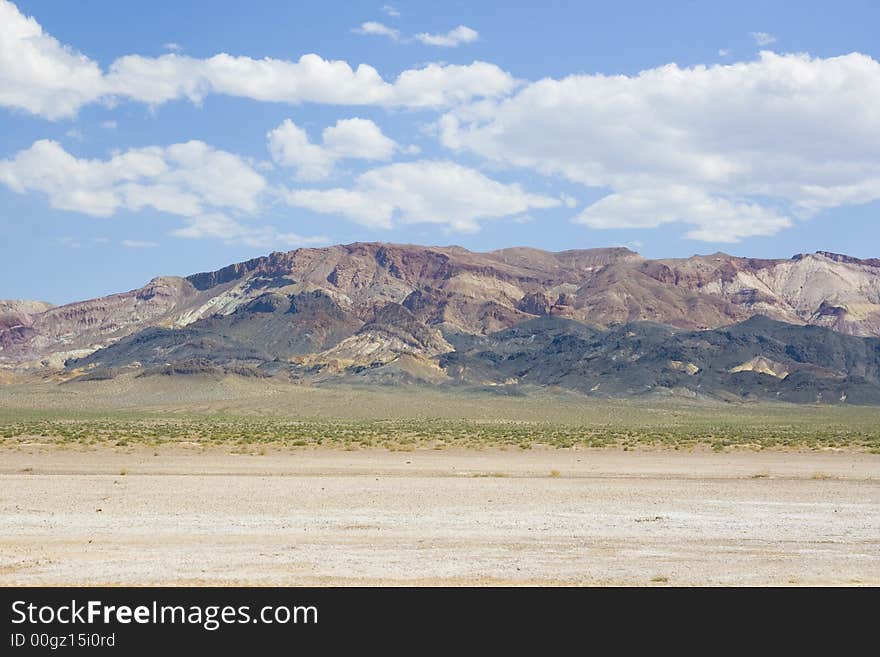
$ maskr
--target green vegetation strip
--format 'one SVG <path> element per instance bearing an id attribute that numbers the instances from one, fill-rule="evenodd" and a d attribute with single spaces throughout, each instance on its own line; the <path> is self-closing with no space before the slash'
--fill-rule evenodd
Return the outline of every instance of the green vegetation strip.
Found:
<path id="1" fill-rule="evenodd" d="M 273 445 L 283 447 L 381 448 L 406 449 L 419 447 L 448 448 L 515 447 L 525 449 L 536 446 L 563 447 L 661 447 L 677 449 L 706 445 L 718 450 L 737 448 L 858 449 L 880 454 L 880 426 L 875 412 L 849 413 L 813 411 L 722 412 L 718 411 L 674 412 L 637 408 L 626 416 L 610 421 L 605 414 L 594 422 L 585 417 L 576 422 L 534 422 L 491 420 L 423 418 L 369 419 L 299 419 L 257 416 L 155 414 L 127 412 L 83 412 L 0 409 L 0 439 L 5 447 L 37 443 L 128 446 L 191 443 L 206 445 Z"/>

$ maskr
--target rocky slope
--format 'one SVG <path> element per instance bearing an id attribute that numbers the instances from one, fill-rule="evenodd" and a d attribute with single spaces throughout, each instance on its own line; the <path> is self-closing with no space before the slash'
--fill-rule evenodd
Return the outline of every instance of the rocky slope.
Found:
<path id="1" fill-rule="evenodd" d="M 186 278 L 158 277 L 139 290 L 57 307 L 31 302 L 0 302 L 0 364 L 8 371 L 59 371 L 80 374 L 92 369 L 164 367 L 185 362 L 252 368 L 265 374 L 294 370 L 294 377 L 334 376 L 360 366 L 362 374 L 387 379 L 389 370 L 421 380 L 447 380 L 446 357 L 473 338 L 483 338 L 543 316 L 573 320 L 586 330 L 602 330 L 633 322 L 651 322 L 681 329 L 706 330 L 737 324 L 758 315 L 797 326 L 814 325 L 852 336 L 880 336 L 880 260 L 864 260 L 823 252 L 779 260 L 758 260 L 719 254 L 682 259 L 648 260 L 624 248 L 580 250 L 551 253 L 522 247 L 478 254 L 460 248 L 362 243 L 278 253 Z M 756 362 L 732 364 L 772 377 L 778 362 L 771 354 L 755 353 Z"/>
<path id="2" fill-rule="evenodd" d="M 17 330 L 20 331 L 32 326 L 34 321 L 34 316 L 40 315 L 53 307 L 52 304 L 38 301 L 16 300 L 8 300 L 6 301 L 0 301 L 0 334 L 7 331 L 12 332 Z"/>
<path id="3" fill-rule="evenodd" d="M 689 331 L 647 322 L 629 323 L 604 331 L 574 321 L 548 317 L 532 320 L 492 335 L 471 338 L 454 352 L 442 356 L 440 366 L 455 380 L 492 385 L 516 385 L 557 386 L 601 396 L 677 395 L 681 396 L 819 403 L 880 404 L 880 339 L 849 336 L 820 327 L 803 327 L 779 322 L 758 315 L 744 322 L 720 329 Z"/>

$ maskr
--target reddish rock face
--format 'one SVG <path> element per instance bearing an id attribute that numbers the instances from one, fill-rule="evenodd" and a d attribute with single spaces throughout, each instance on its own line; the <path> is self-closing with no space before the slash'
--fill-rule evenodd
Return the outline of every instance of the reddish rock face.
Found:
<path id="1" fill-rule="evenodd" d="M 322 314 L 321 330 L 328 335 L 350 335 L 356 327 L 374 321 L 390 303 L 406 321 L 408 334 L 420 334 L 413 324 L 453 333 L 486 334 L 537 316 L 558 315 L 601 326 L 630 321 L 646 320 L 691 329 L 717 328 L 760 314 L 793 324 L 814 324 L 860 336 L 880 336 L 880 262 L 821 252 L 778 261 L 739 258 L 720 253 L 683 259 L 648 260 L 624 248 L 578 250 L 551 253 L 525 247 L 476 254 L 460 247 L 430 247 L 373 243 L 356 244 L 278 253 L 186 278 L 160 277 L 138 290 L 56 307 L 36 302 L 0 302 L 0 364 L 19 366 L 47 360 L 57 365 L 68 354 L 82 355 L 149 327 L 179 328 L 248 310 L 246 305 L 270 292 L 288 298 L 319 292 L 335 308 Z M 344 316 L 345 330 L 335 331 L 326 324 Z"/>

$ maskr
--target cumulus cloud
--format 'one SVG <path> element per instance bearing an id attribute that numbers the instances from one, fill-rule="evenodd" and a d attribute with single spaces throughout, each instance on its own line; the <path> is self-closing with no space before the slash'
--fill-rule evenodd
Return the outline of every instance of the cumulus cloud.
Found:
<path id="1" fill-rule="evenodd" d="M 371 160 L 389 160 L 398 146 L 395 142 L 383 134 L 381 130 L 373 121 L 359 118 L 341 119 L 333 126 L 326 128 L 322 134 L 323 145 L 325 149 L 339 158 L 351 158 Z"/>
<path id="2" fill-rule="evenodd" d="M 149 57 L 133 54 L 116 59 L 106 72 L 95 62 L 63 45 L 46 33 L 34 19 L 26 17 L 9 0 L 0 0 L 0 106 L 16 108 L 51 119 L 73 116 L 84 105 L 98 101 L 109 102 L 117 98 L 134 100 L 156 106 L 173 100 L 184 99 L 197 103 L 210 94 L 223 94 L 263 101 L 296 104 L 309 102 L 329 104 L 419 108 L 438 107 L 480 98 L 496 97 L 507 93 L 517 85 L 512 76 L 493 64 L 475 62 L 469 65 L 431 65 L 402 72 L 395 81 L 387 82 L 372 65 L 361 64 L 354 68 L 344 61 L 326 60 L 315 54 L 307 54 L 294 61 L 269 58 L 259 59 L 222 53 L 206 59 L 194 58 L 171 52 L 158 57 Z"/>
<path id="3" fill-rule="evenodd" d="M 173 230 L 170 234 L 175 237 L 193 239 L 215 238 L 228 243 L 240 243 L 256 248 L 271 248 L 280 246 L 295 247 L 327 244 L 330 240 L 324 236 L 305 237 L 291 232 L 281 232 L 270 226 L 254 226 L 242 223 L 222 213 L 210 213 L 186 219 L 186 227 Z"/>
<path id="4" fill-rule="evenodd" d="M 517 83 L 512 77 L 495 65 L 477 61 L 469 65 L 430 64 L 422 68 L 403 71 L 393 83 L 385 82 L 373 67 L 363 64 L 353 70 L 345 61 L 328 61 L 314 54 L 303 55 L 297 62 L 267 58 L 260 60 L 223 54 L 203 60 L 169 54 L 156 58 L 131 55 L 114 61 L 106 80 L 116 94 L 154 105 L 181 98 L 197 103 L 211 93 L 245 97 L 261 101 L 297 104 L 308 102 L 341 105 L 367 105 L 416 108 L 440 107 L 479 98 L 497 97 L 508 93 Z"/>
<path id="5" fill-rule="evenodd" d="M 52 207 L 102 217 L 109 217 L 121 209 L 136 211 L 148 207 L 171 214 L 193 216 L 203 213 L 206 208 L 223 208 L 249 213 L 257 211 L 259 197 L 267 187 L 266 181 L 238 156 L 211 147 L 199 140 L 167 146 L 132 149 L 115 155 L 106 160 L 76 158 L 53 140 L 40 140 L 8 160 L 0 160 L 0 181 L 18 193 L 37 191 L 46 194 Z"/>
<path id="6" fill-rule="evenodd" d="M 497 98 L 508 95 L 517 85 L 517 81 L 493 64 L 476 61 L 468 65 L 444 65 L 433 63 L 418 69 L 410 69 L 402 72 L 394 82 L 395 105 L 416 108 L 436 108 L 463 103 L 478 98 Z"/>
<path id="7" fill-rule="evenodd" d="M 374 35 L 383 36 L 395 41 L 399 40 L 400 34 L 397 29 L 391 28 L 379 22 L 371 21 L 362 23 L 358 28 L 353 28 L 352 32 L 365 35 Z"/>
<path id="8" fill-rule="evenodd" d="M 325 236 L 306 237 L 265 225 L 255 226 L 230 217 L 227 212 L 249 215 L 258 212 L 260 198 L 267 190 L 267 182 L 238 156 L 195 141 L 160 147 L 133 149 L 117 154 L 105 160 L 76 158 L 55 141 L 40 140 L 10 160 L 0 160 L 0 181 L 18 193 L 34 191 L 46 194 L 52 207 L 100 217 L 110 217 L 122 210 L 137 211 L 147 207 L 166 213 L 185 217 L 185 226 L 171 232 L 176 238 L 210 238 L 261 248 L 328 243 Z M 150 242 L 124 239 L 121 244 L 128 248 L 146 248 L 157 245 Z"/>
<path id="9" fill-rule="evenodd" d="M 672 64 L 630 76 L 578 75 L 530 83 L 508 99 L 468 104 L 445 114 L 438 123 L 442 142 L 451 149 L 476 153 L 499 165 L 530 168 L 546 175 L 557 175 L 589 187 L 608 189 L 610 194 L 578 215 L 577 220 L 595 227 L 656 226 L 680 221 L 693 227 L 688 236 L 711 241 L 734 240 L 753 235 L 767 235 L 822 209 L 880 198 L 880 63 L 861 53 L 826 59 L 764 52 L 754 61 L 707 67 L 681 68 Z"/>
<path id="10" fill-rule="evenodd" d="M 825 209 L 880 199 L 880 62 L 859 53 L 829 58 L 762 52 L 753 61 L 684 68 L 671 64 L 632 75 L 578 75 L 523 84 L 493 64 L 477 61 L 466 65 L 428 64 L 385 80 L 375 68 L 306 54 L 295 61 L 221 54 L 202 59 L 170 52 L 158 57 L 123 56 L 106 68 L 59 42 L 7 0 L 0 0 L 0 105 L 52 119 L 73 116 L 84 104 L 129 99 L 155 106 L 182 98 L 197 103 L 213 93 L 271 102 L 439 109 L 445 112 L 433 131 L 448 149 L 480 156 L 495 166 L 525 168 L 603 191 L 605 197 L 573 212 L 576 221 L 598 228 L 686 225 L 687 236 L 716 242 L 774 233 Z M 256 213 L 262 195 L 273 193 L 258 171 L 274 170 L 269 162 L 254 164 L 200 142 L 128 150 L 101 160 L 76 158 L 54 141 L 44 140 L 0 163 L 0 181 L 18 192 L 43 192 L 54 207 L 101 216 L 148 207 L 190 218 L 189 235 L 233 234 L 254 241 L 287 235 L 269 227 L 255 228 L 230 217 Z M 536 196 L 451 162 L 424 161 L 383 166 L 361 174 L 350 188 L 281 190 L 292 204 L 378 226 L 427 221 L 460 230 L 475 230 L 481 220 L 498 216 L 523 216 L 548 204 L 576 206 L 574 199 Z M 356 118 L 339 121 L 311 139 L 301 127 L 287 120 L 268 134 L 269 150 L 277 167 L 290 167 L 299 181 L 325 180 L 346 157 L 384 163 L 403 150 L 371 121 Z M 419 42 L 449 47 L 477 39 L 477 32 L 462 25 L 446 34 L 419 34 Z M 371 33 L 398 32 L 380 23 L 366 23 Z M 757 32 L 752 35 L 761 46 L 775 42 L 773 35 Z"/>
<path id="11" fill-rule="evenodd" d="M 290 190 L 285 195 L 288 204 L 321 213 L 342 215 L 359 223 L 373 227 L 390 228 L 397 224 L 429 223 L 442 225 L 452 230 L 470 232 L 478 230 L 480 220 L 521 214 L 533 210 L 555 207 L 561 203 L 558 199 L 526 192 L 517 184 L 504 184 L 489 178 L 480 172 L 449 161 L 421 161 L 393 164 L 370 170 L 358 176 L 352 188 Z"/>
<path id="12" fill-rule="evenodd" d="M 162 49 L 172 52 L 178 52 L 182 51 L 182 47 L 180 44 L 173 42 L 168 42 L 162 45 Z"/>
<path id="13" fill-rule="evenodd" d="M 295 168 L 298 180 L 321 180 L 329 176 L 336 162 L 342 159 L 355 159 L 389 161 L 399 145 L 383 134 L 381 130 L 373 121 L 361 118 L 341 119 L 334 125 L 323 129 L 321 144 L 313 144 L 304 130 L 288 119 L 267 134 L 269 150 L 276 164 Z"/>
<path id="14" fill-rule="evenodd" d="M 396 18 L 400 16 L 400 12 L 393 6 L 389 4 L 386 4 L 381 7 L 381 11 L 387 15 Z"/>
<path id="15" fill-rule="evenodd" d="M 378 104 L 390 96 L 391 91 L 375 69 L 364 64 L 353 70 L 346 62 L 325 60 L 316 55 L 305 55 L 295 62 L 267 58 L 259 60 L 222 54 L 203 60 L 174 54 L 167 54 L 156 58 L 130 55 L 119 58 L 111 66 L 106 79 L 108 86 L 115 94 L 154 105 L 182 98 L 198 103 L 206 96 L 213 93 L 247 97 L 257 100 L 297 103 L 314 102 L 333 104 L 355 104 L 359 98 L 362 104 Z"/>
<path id="16" fill-rule="evenodd" d="M 95 101 L 105 93 L 105 85 L 100 67 L 83 55 L 61 44 L 53 37 L 45 33 L 35 20 L 20 13 L 16 6 L 6 0 L 0 0 L 0 105 L 22 110 L 54 119 L 74 114 L 82 105 Z"/>
<path id="17" fill-rule="evenodd" d="M 687 238 L 712 242 L 735 242 L 744 237 L 759 235 L 771 235 L 782 229 L 791 225 L 791 220 L 755 203 L 739 202 L 711 196 L 696 189 L 680 186 L 673 186 L 668 188 L 643 190 L 636 190 L 623 194 L 615 193 L 604 197 L 584 210 L 575 218 L 575 222 L 595 228 L 654 228 L 664 224 L 684 221 L 698 226 L 684 234 Z"/>
<path id="18" fill-rule="evenodd" d="M 433 46 L 444 47 L 456 47 L 461 44 L 475 42 L 479 37 L 479 33 L 471 28 L 463 25 L 460 25 L 444 34 L 438 34 L 420 33 L 415 35 L 416 39 L 424 44 Z"/>
<path id="19" fill-rule="evenodd" d="M 751 35 L 755 41 L 758 46 L 766 46 L 774 43 L 777 41 L 776 37 L 771 34 L 764 32 L 751 32 Z"/>

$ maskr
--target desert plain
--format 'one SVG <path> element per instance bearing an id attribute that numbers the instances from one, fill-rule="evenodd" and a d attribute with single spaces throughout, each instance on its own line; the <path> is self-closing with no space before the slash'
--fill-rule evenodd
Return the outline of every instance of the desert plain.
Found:
<path id="1" fill-rule="evenodd" d="M 875 585 L 880 584 L 880 411 L 871 408 L 776 405 L 716 405 L 664 400 L 617 402 L 544 394 L 513 397 L 485 392 L 454 393 L 379 389 L 310 389 L 230 378 L 194 382 L 173 379 L 3 386 L 0 390 L 0 585 L 21 585 Z"/>

